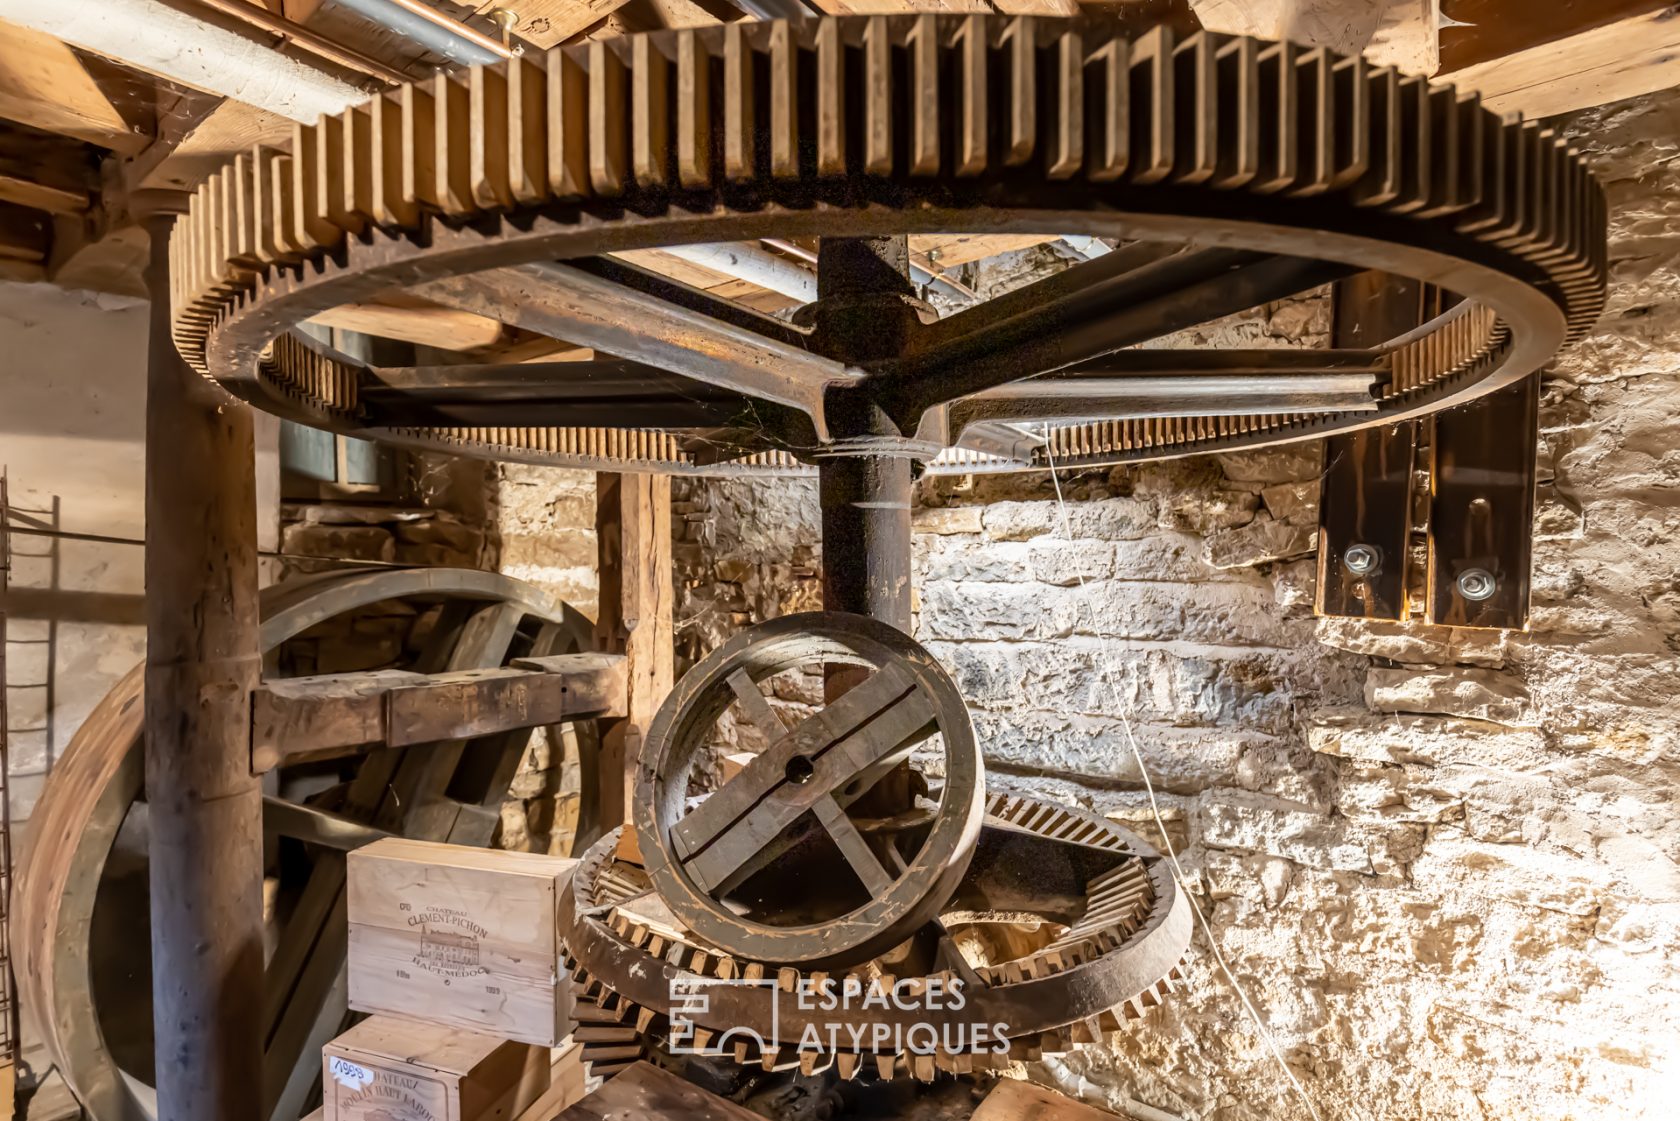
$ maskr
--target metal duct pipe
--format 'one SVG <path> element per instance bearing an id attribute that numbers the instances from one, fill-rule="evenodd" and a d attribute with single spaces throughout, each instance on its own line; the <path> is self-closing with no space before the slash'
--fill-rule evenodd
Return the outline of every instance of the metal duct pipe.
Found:
<path id="1" fill-rule="evenodd" d="M 820 12 L 801 0 L 735 0 L 736 6 L 757 20 L 794 20 L 807 18 Z"/>
<path id="2" fill-rule="evenodd" d="M 417 0 L 333 0 L 337 4 L 459 65 L 489 64 L 512 57 L 512 52 L 494 39 L 465 26 Z"/>
<path id="3" fill-rule="evenodd" d="M 663 251 L 692 263 L 757 285 L 805 303 L 817 300 L 817 279 L 815 273 L 749 243 L 733 242 L 664 247 Z"/>
<path id="4" fill-rule="evenodd" d="M 400 84 L 411 80 L 411 76 L 368 56 L 325 38 L 305 27 L 246 0 L 193 0 L 198 4 L 280 36 L 293 45 L 348 68 L 392 84 Z"/>
<path id="5" fill-rule="evenodd" d="M 36 0 L 0 0 L 0 19 L 54 36 L 71 44 L 189 86 L 261 108 L 296 121 L 309 123 L 369 98 L 369 92 L 261 44 L 213 26 L 154 0 L 78 0 L 74 3 L 41 3 Z"/>
<path id="6" fill-rule="evenodd" d="M 912 255 L 909 266 L 911 278 L 919 285 L 940 284 L 962 297 L 972 301 L 977 298 L 974 292 L 945 275 L 933 272 L 917 264 Z M 816 254 L 802 248 L 796 244 L 782 239 L 766 238 L 761 240 L 767 245 L 815 264 L 818 258 Z"/>
<path id="7" fill-rule="evenodd" d="M 1110 247 L 1095 237 L 1084 235 L 1065 235 L 1061 240 L 1082 257 L 1092 259 L 1105 255 L 1111 251 Z"/>

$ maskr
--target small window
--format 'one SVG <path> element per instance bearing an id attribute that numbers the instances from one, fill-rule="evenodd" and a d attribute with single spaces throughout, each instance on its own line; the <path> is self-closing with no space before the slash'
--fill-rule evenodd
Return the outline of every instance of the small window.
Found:
<path id="1" fill-rule="evenodd" d="M 284 500 L 305 501 L 357 499 L 387 501 L 406 498 L 407 458 L 404 452 L 367 440 L 349 437 L 283 420 L 279 438 L 282 496 Z M 374 340 L 359 333 L 305 324 L 302 330 L 350 356 L 370 359 Z"/>
<path id="2" fill-rule="evenodd" d="M 371 441 L 348 437 L 282 420 L 279 443 L 283 498 L 294 500 L 358 497 L 385 500 L 403 498 L 402 453 Z"/>

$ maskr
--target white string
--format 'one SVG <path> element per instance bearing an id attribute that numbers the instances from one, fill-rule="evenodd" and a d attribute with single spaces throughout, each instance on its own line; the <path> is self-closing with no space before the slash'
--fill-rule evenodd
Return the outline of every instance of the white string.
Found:
<path id="1" fill-rule="evenodd" d="M 1184 894 L 1204 932 L 1211 953 L 1284 1075 L 1315 1121 L 1323 1121 L 1313 1103 L 1283 1057 L 1275 1039 L 1260 1014 L 1233 973 L 1219 948 L 1207 919 L 1189 888 L 1188 880 L 1169 837 L 1150 774 L 1134 735 L 1126 698 L 1114 681 L 1111 671 L 1119 662 L 1110 649 L 1111 637 L 1103 628 L 1088 594 L 1083 574 L 1075 566 L 1075 575 L 1091 617 L 1092 628 L 1102 650 L 1102 668 L 1099 675 L 1112 693 L 1125 736 L 1143 781 L 1150 808 L 1180 891 Z M 1052 449 L 1048 442 L 1044 448 L 1057 504 L 1062 538 L 1071 545 L 1073 538 Z"/>

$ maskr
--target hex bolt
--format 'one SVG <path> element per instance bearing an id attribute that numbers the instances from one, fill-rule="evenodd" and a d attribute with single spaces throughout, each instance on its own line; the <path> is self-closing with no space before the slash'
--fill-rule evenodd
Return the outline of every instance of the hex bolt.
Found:
<path id="1" fill-rule="evenodd" d="M 1457 589 L 1463 598 L 1476 602 L 1485 601 L 1494 595 L 1499 584 L 1493 574 L 1482 568 L 1470 568 L 1462 572 L 1457 579 Z"/>
<path id="2" fill-rule="evenodd" d="M 1376 547 L 1361 543 L 1356 543 L 1347 547 L 1342 556 L 1342 563 L 1349 572 L 1358 576 L 1367 576 L 1376 572 L 1380 561 L 1380 552 Z"/>

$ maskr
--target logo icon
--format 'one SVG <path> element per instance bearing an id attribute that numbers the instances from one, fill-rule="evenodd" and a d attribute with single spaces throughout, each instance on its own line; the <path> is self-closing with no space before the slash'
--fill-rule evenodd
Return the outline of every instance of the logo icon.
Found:
<path id="1" fill-rule="evenodd" d="M 780 999 L 772 999 L 769 1040 L 755 1029 L 737 1026 L 712 1036 L 708 1030 L 698 1026 L 694 1017 L 702 1017 L 711 1012 L 713 993 L 731 987 L 759 987 L 777 990 L 775 979 L 718 979 L 689 975 L 671 977 L 668 988 L 670 1030 L 669 1047 L 673 1054 L 720 1056 L 732 1053 L 737 1042 L 748 1042 L 761 1051 L 768 1051 L 780 1033 Z"/>

